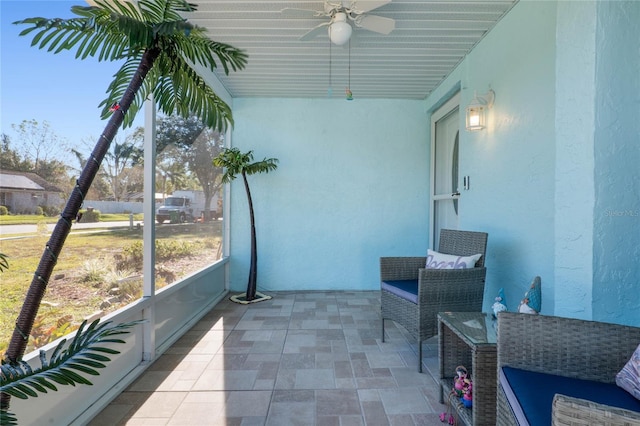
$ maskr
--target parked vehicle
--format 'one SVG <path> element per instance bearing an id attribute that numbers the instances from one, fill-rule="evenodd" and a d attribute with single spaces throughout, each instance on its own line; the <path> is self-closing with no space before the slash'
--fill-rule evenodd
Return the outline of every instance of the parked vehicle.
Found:
<path id="1" fill-rule="evenodd" d="M 205 218 L 205 200 L 204 193 L 199 190 L 177 190 L 172 195 L 167 197 L 161 206 L 156 209 L 156 221 L 161 224 L 168 220 L 171 223 L 181 223 L 198 221 L 202 222 L 212 220 L 217 220 L 221 215 L 222 210 L 221 201 L 216 193 L 213 197 L 210 204 L 215 207 L 209 209 L 208 216 Z"/>
<path id="2" fill-rule="evenodd" d="M 193 209 L 191 204 L 191 200 L 187 197 L 168 196 L 164 201 L 162 205 L 156 210 L 156 220 L 160 225 L 166 221 L 170 221 L 172 223 L 184 223 L 188 221 L 193 221 Z"/>

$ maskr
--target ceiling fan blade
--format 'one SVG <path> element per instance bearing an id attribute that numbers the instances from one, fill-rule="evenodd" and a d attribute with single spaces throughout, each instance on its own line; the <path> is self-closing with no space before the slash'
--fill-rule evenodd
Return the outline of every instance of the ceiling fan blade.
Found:
<path id="1" fill-rule="evenodd" d="M 306 33 L 302 36 L 300 38 L 301 41 L 308 41 L 316 37 L 324 32 L 326 33 L 326 29 L 330 24 L 330 22 L 326 22 L 319 25 L 315 27 Z"/>
<path id="2" fill-rule="evenodd" d="M 355 0 L 351 2 L 351 8 L 353 12 L 359 14 L 368 12 L 388 4 L 393 0 Z M 346 1 L 342 1 L 344 6 L 347 7 L 344 3 L 348 3 Z"/>
<path id="3" fill-rule="evenodd" d="M 355 19 L 356 26 L 375 32 L 387 35 L 392 32 L 395 28 L 395 20 L 390 18 L 382 17 L 374 15 L 362 15 Z"/>
<path id="4" fill-rule="evenodd" d="M 320 11 L 308 9 L 294 8 L 281 8 L 281 13 L 284 17 L 297 18 L 304 18 L 318 16 L 324 16 L 324 13 Z"/>

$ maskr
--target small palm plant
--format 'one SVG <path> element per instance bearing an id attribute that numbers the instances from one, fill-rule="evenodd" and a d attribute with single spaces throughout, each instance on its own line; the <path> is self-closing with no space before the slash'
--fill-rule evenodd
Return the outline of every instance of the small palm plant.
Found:
<path id="1" fill-rule="evenodd" d="M 238 148 L 229 148 L 222 151 L 213 161 L 213 165 L 217 167 L 223 167 L 225 171 L 222 177 L 222 183 L 228 183 L 235 179 L 238 175 L 242 176 L 247 196 L 249 208 L 251 229 L 251 257 L 250 270 L 246 293 L 245 297 L 239 296 L 232 297 L 232 300 L 242 303 L 247 303 L 268 298 L 261 294 L 261 299 L 256 299 L 257 287 L 257 258 L 256 235 L 254 213 L 253 205 L 249 186 L 247 176 L 259 173 L 267 173 L 277 168 L 278 159 L 272 158 L 266 158 L 261 161 L 253 162 L 253 152 L 249 151 L 243 154 Z"/>
<path id="2" fill-rule="evenodd" d="M 141 322 L 139 321 L 113 325 L 109 322 L 99 323 L 99 319 L 92 322 L 85 331 L 86 321 L 82 323 L 71 343 L 66 347 L 66 339 L 61 340 L 47 361 L 45 352 L 40 350 L 40 357 L 41 367 L 34 370 L 25 361 L 10 362 L 3 360 L 0 366 L 0 394 L 12 396 L 21 399 L 27 399 L 49 391 L 57 391 L 57 385 L 71 385 L 81 384 L 93 385 L 83 374 L 95 376 L 99 375 L 98 369 L 106 368 L 106 363 L 112 360 L 106 355 L 115 355 L 121 353 L 109 346 L 116 343 L 123 344 L 124 340 L 114 337 L 129 333 L 128 329 Z M 15 414 L 9 411 L 8 403 L 3 403 L 0 407 L 0 425 L 18 425 L 18 420 Z"/>

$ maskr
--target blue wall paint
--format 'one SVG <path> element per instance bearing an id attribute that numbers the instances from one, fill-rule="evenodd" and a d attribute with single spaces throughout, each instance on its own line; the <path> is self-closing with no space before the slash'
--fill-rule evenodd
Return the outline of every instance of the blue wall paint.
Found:
<path id="1" fill-rule="evenodd" d="M 422 102 L 402 100 L 359 100 L 355 100 L 351 102 L 341 99 L 264 99 L 242 98 L 234 100 L 234 127 L 231 144 L 243 151 L 253 150 L 256 161 L 265 157 L 279 158 L 279 168 L 274 172 L 249 177 L 255 207 L 258 248 L 258 290 L 379 289 L 378 257 L 386 255 L 422 255 L 427 249 L 429 151 L 427 141 L 428 125 Z M 230 288 L 235 291 L 245 290 L 248 276 L 250 242 L 247 201 L 240 180 L 235 180 L 231 190 L 231 269 Z"/>
<path id="2" fill-rule="evenodd" d="M 487 290 L 485 294 L 485 308 L 489 307 L 498 288 L 505 287 L 511 310 L 515 308 L 533 275 L 542 276 L 543 313 L 640 326 L 640 244 L 640 146 L 638 142 L 640 106 L 640 40 L 636 23 L 640 20 L 640 2 L 540 2 L 521 0 L 425 102 L 429 112 L 457 85 L 461 86 L 464 106 L 471 98 L 475 89 L 482 94 L 490 84 L 496 93 L 496 103 L 490 114 L 490 127 L 482 133 L 463 133 L 461 141 L 461 175 L 471 175 L 472 188 L 461 197 L 461 227 L 467 229 L 486 229 L 489 233 Z"/>
<path id="3" fill-rule="evenodd" d="M 559 2 L 558 6 L 556 40 L 556 141 L 555 145 L 556 159 L 555 216 L 555 261 L 556 265 L 554 295 L 556 303 L 555 314 L 586 319 L 592 318 L 593 269 L 592 259 L 593 245 L 593 212 L 595 200 L 594 189 L 594 140 L 595 92 L 593 84 L 595 80 L 595 50 L 596 2 Z"/>
<path id="4" fill-rule="evenodd" d="M 595 172 L 595 187 L 596 201 L 594 213 L 594 280 L 593 303 L 594 319 L 640 325 L 640 127 L 640 38 L 638 27 L 640 20 L 640 2 L 634 1 L 618 2 L 597 2 L 598 20 L 596 35 L 597 54 L 595 91 L 596 95 Z"/>
<path id="5" fill-rule="evenodd" d="M 490 111 L 488 128 L 480 133 L 461 132 L 460 151 L 460 176 L 470 175 L 471 190 L 462 192 L 460 202 L 460 229 L 483 230 L 489 233 L 487 260 L 487 280 L 484 305 L 488 310 L 500 287 L 504 288 L 512 310 L 516 307 L 534 276 L 541 275 L 543 285 L 543 312 L 552 312 L 553 260 L 554 120 L 554 57 L 555 5 L 549 1 L 534 5 L 529 3 L 519 4 L 494 28 L 427 101 L 428 111 L 450 87 L 460 83 L 462 90 L 462 107 L 469 103 L 476 90 L 481 95 L 491 87 L 496 93 L 495 105 Z"/>

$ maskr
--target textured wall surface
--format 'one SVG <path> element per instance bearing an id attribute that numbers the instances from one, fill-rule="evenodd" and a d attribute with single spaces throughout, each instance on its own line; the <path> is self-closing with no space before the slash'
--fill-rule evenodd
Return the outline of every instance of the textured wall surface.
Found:
<path id="1" fill-rule="evenodd" d="M 555 314 L 586 319 L 592 318 L 593 252 L 594 169 L 595 95 L 595 52 L 596 2 L 558 2 L 556 41 L 556 141 L 555 146 L 556 162 L 555 213 L 555 271 L 554 280 Z"/>
<path id="2" fill-rule="evenodd" d="M 255 160 L 271 157 L 279 158 L 279 169 L 268 174 L 254 175 L 249 178 L 255 208 L 258 248 L 258 290 L 379 289 L 379 256 L 398 254 L 425 255 L 428 243 L 428 171 L 429 157 L 426 116 L 421 101 L 358 100 L 355 92 L 356 100 L 349 102 L 343 99 L 234 99 L 235 126 L 232 144 L 243 151 L 254 150 Z M 241 181 L 235 180 L 231 193 L 231 290 L 245 290 L 249 271 L 250 249 L 248 206 Z"/>
<path id="3" fill-rule="evenodd" d="M 640 326 L 640 229 L 640 73 L 640 37 L 638 27 L 640 20 L 640 1 L 598 2 L 597 51 L 596 78 L 595 186 L 596 202 L 594 212 L 594 282 L 593 303 L 594 319 Z"/>

